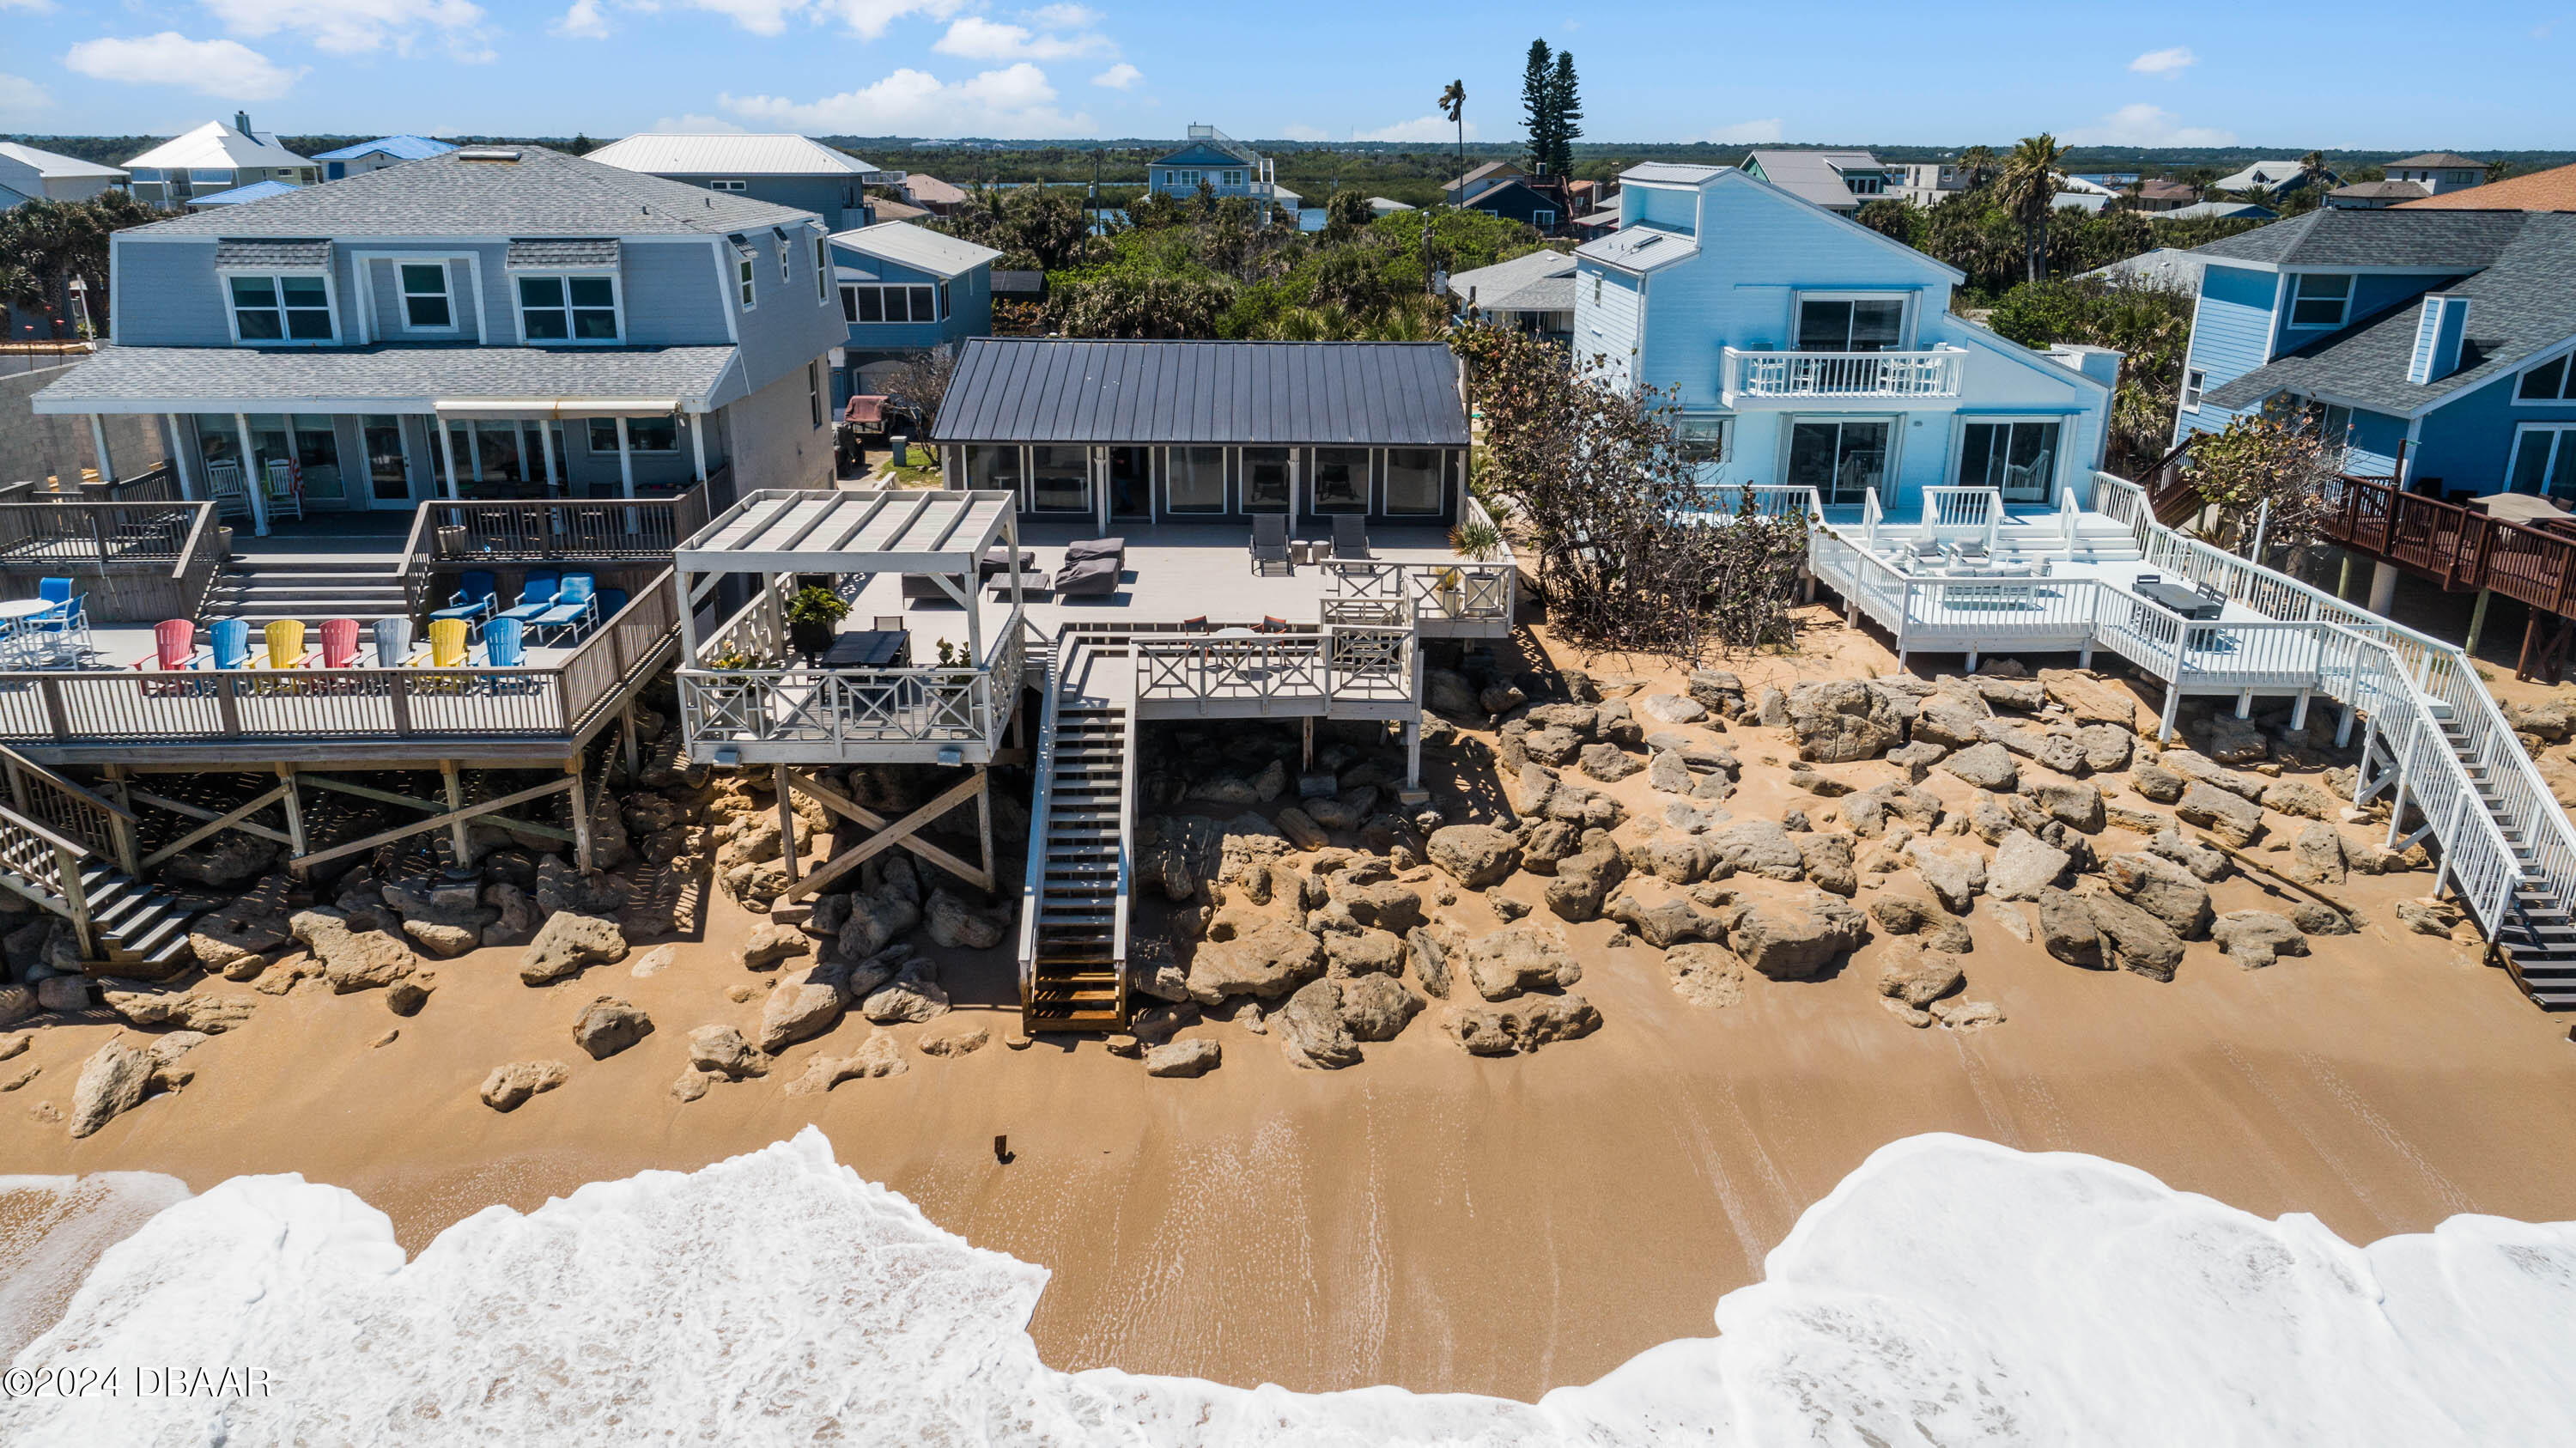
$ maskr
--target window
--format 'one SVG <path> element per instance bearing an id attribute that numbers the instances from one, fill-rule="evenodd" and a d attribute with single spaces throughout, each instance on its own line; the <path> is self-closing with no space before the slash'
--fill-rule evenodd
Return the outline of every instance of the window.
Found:
<path id="1" fill-rule="evenodd" d="M 1554 210 L 1546 208 L 1535 208 L 1532 213 L 1532 225 L 1543 229 L 1554 225 L 1556 221 L 1556 214 Z"/>
<path id="2" fill-rule="evenodd" d="M 814 256 L 817 294 L 818 300 L 829 300 L 829 280 L 831 269 L 829 261 L 828 238 L 818 235 L 814 241 Z"/>
<path id="3" fill-rule="evenodd" d="M 373 497 L 378 501 L 400 502 L 410 499 L 411 487 L 400 418 L 390 415 L 368 415 L 361 419 L 362 438 L 367 457 Z"/>
<path id="4" fill-rule="evenodd" d="M 228 279 L 238 338 L 243 342 L 284 341 L 330 342 L 335 336 L 326 282 L 322 276 L 233 276 Z"/>
<path id="5" fill-rule="evenodd" d="M 1316 513 L 1366 513 L 1370 500 L 1370 450 L 1362 448 L 1319 448 L 1315 450 L 1309 510 Z"/>
<path id="6" fill-rule="evenodd" d="M 524 276 L 517 278 L 523 338 L 530 343 L 546 341 L 617 342 L 620 335 L 613 278 L 606 276 Z"/>
<path id="7" fill-rule="evenodd" d="M 2197 411 L 2206 385 L 2206 372 L 2199 369 L 2192 369 L 2187 371 L 2181 397 L 2181 407 L 2186 411 Z"/>
<path id="8" fill-rule="evenodd" d="M 2525 402 L 2576 401 L 2576 366 L 2571 366 L 2570 356 L 2562 356 L 2522 374 L 2516 392 L 2516 400 Z"/>
<path id="9" fill-rule="evenodd" d="M 1173 447 L 1168 450 L 1166 466 L 1166 510 L 1173 513 L 1223 513 L 1226 509 L 1226 448 L 1211 446 Z"/>
<path id="10" fill-rule="evenodd" d="M 747 191 L 747 182 L 739 179 L 718 179 L 710 182 L 711 189 L 721 192 L 742 193 Z"/>
<path id="11" fill-rule="evenodd" d="M 1229 170 L 1224 173 L 1224 181 L 1227 186 L 1239 186 L 1244 184 L 1245 172 L 1238 170 Z"/>
<path id="12" fill-rule="evenodd" d="M 2299 274 L 2295 277 L 2290 326 L 2302 328 L 2328 328 L 2341 326 L 2345 320 L 2352 292 L 2353 278 L 2348 274 Z"/>
<path id="13" fill-rule="evenodd" d="M 1449 460 L 1455 455 L 1444 450 L 1417 448 L 1392 448 L 1385 451 L 1385 512 L 1390 515 L 1426 516 L 1444 513 L 1448 500 Z"/>
<path id="14" fill-rule="evenodd" d="M 817 361 L 808 361 L 809 398 L 813 427 L 820 428 L 825 425 L 825 409 L 821 379 L 821 363 Z"/>
<path id="15" fill-rule="evenodd" d="M 783 234 L 778 236 L 777 260 L 782 284 L 791 279 L 791 248 Z"/>
<path id="16" fill-rule="evenodd" d="M 1858 503 L 1864 493 L 1878 491 L 1887 471 L 1894 424 L 1887 420 L 1802 419 L 1792 422 L 1786 480 L 1790 486 L 1815 488 L 1828 504 Z"/>
<path id="17" fill-rule="evenodd" d="M 1282 447 L 1248 447 L 1241 450 L 1243 505 L 1246 512 L 1279 512 L 1288 510 L 1292 489 L 1292 463 L 1289 449 Z"/>
<path id="18" fill-rule="evenodd" d="M 754 310 L 756 295 L 756 275 L 755 270 L 756 252 L 747 247 L 738 249 L 737 262 L 738 304 L 741 311 Z"/>
<path id="19" fill-rule="evenodd" d="M 1959 486 L 1998 488 L 2008 501 L 2047 501 L 2052 487 L 2061 426 L 2057 421 L 1978 421 L 1965 424 L 1962 434 L 1960 465 L 1956 481 Z"/>
<path id="20" fill-rule="evenodd" d="M 1086 513 L 1092 512 L 1092 498 L 1087 449 L 1078 445 L 1038 445 L 1032 446 L 1030 505 L 1032 511 Z"/>
<path id="21" fill-rule="evenodd" d="M 2525 425 L 2517 430 L 2513 457 L 2508 476 L 2511 492 L 2541 494 L 2564 501 L 2576 499 L 2576 425 Z"/>
<path id="22" fill-rule="evenodd" d="M 677 421 L 669 416 L 628 418 L 627 423 L 628 450 L 635 453 L 676 453 L 678 449 Z M 615 455 L 619 451 L 615 418 L 593 418 L 588 420 L 589 450 L 595 454 Z"/>
<path id="23" fill-rule="evenodd" d="M 967 487 L 978 490 L 999 490 L 1018 493 L 1022 477 L 1022 449 L 1015 445 L 970 445 L 962 448 Z"/>
<path id="24" fill-rule="evenodd" d="M 1798 350 L 1812 352 L 1874 352 L 1898 347 L 1902 337 L 1905 303 L 1901 298 L 1831 298 L 1801 297 L 1798 312 Z"/>
<path id="25" fill-rule="evenodd" d="M 413 330 L 449 331 L 456 329 L 449 294 L 448 271 L 445 263 L 403 263 L 399 269 L 406 325 Z"/>
<path id="26" fill-rule="evenodd" d="M 842 290 L 845 319 L 854 323 L 916 323 L 938 321 L 944 314 L 943 289 L 925 285 L 844 285 Z"/>
<path id="27" fill-rule="evenodd" d="M 1721 416 L 1686 416 L 1678 419 L 1675 424 L 1676 454 L 1681 461 L 1692 466 L 1701 473 L 1704 481 L 1714 481 L 1707 471 L 1726 459 L 1728 418 Z"/>

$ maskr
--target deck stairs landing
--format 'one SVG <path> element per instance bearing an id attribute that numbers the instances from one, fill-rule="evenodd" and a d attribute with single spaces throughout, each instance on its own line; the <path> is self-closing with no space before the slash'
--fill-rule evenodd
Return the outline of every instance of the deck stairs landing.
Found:
<path id="1" fill-rule="evenodd" d="M 1020 973 L 1024 1032 L 1114 1033 L 1127 1028 L 1126 945 L 1135 742 L 1134 675 L 1127 640 L 1066 630 L 1039 681 L 1045 698 L 1031 844 L 1023 901 Z"/>
<path id="2" fill-rule="evenodd" d="M 387 558 L 296 557 L 289 554 L 230 559 L 213 581 L 199 615 L 201 625 L 222 618 L 240 618 L 248 622 L 255 637 L 269 621 L 300 620 L 313 625 L 326 618 L 345 617 L 366 621 L 408 614 L 409 604 L 403 579 Z"/>

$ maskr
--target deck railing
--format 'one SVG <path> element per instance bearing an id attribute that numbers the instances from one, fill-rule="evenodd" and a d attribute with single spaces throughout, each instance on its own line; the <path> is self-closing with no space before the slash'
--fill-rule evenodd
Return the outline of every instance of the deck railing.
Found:
<path id="1" fill-rule="evenodd" d="M 669 497 L 438 501 L 422 504 L 415 522 L 413 554 L 449 562 L 662 558 L 704 526 L 707 518 L 705 489 L 696 487 Z M 420 546 L 423 529 L 428 531 L 425 548 Z"/>
<path id="2" fill-rule="evenodd" d="M 1944 345 L 1920 350 L 1848 352 L 1796 352 L 1749 350 L 1727 347 L 1722 350 L 1721 399 L 1731 406 L 1737 399 L 1920 398 L 1956 396 L 1961 390 L 1965 349 Z"/>
<path id="3" fill-rule="evenodd" d="M 1020 687 L 1026 647 L 1025 615 L 1016 609 L 990 643 L 980 664 L 833 669 L 798 665 L 723 667 L 713 661 L 729 657 L 768 658 L 776 653 L 775 592 L 755 596 L 677 674 L 683 721 L 693 745 L 712 747 L 744 743 L 856 744 L 886 743 L 998 745 Z"/>
<path id="4" fill-rule="evenodd" d="M 2438 499 L 2406 493 L 2385 482 L 2343 476 L 2324 490 L 2332 506 L 2319 531 L 2328 539 L 2415 568 L 2456 589 L 2488 588 L 2523 603 L 2565 616 L 2576 616 L 2576 537 L 2503 519 Z"/>

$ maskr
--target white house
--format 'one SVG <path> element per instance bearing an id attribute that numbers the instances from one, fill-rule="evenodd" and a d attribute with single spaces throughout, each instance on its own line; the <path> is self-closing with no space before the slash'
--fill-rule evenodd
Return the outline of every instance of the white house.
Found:
<path id="1" fill-rule="evenodd" d="M 197 194 L 219 192 L 268 180 L 295 187 L 317 183 L 322 171 L 316 163 L 281 146 L 273 133 L 253 132 L 247 113 L 238 111 L 232 125 L 213 121 L 131 159 L 126 166 L 135 198 L 155 206 L 180 209 Z"/>
<path id="2" fill-rule="evenodd" d="M 125 184 L 128 173 L 118 168 L 89 162 L 13 142 L 0 142 L 0 210 L 6 210 L 26 201 L 40 199 L 75 201 L 89 199 L 111 188 Z"/>

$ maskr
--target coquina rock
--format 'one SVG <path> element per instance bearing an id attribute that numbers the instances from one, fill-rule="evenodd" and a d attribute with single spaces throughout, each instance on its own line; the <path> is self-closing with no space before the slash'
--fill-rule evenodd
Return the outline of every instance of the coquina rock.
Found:
<path id="1" fill-rule="evenodd" d="M 1289 921 L 1228 906 L 1211 921 L 1207 938 L 1196 945 L 1187 974 L 1190 996 L 1203 1006 L 1215 1006 L 1230 997 L 1247 995 L 1278 1000 L 1324 971 L 1323 944 L 1314 934 Z"/>
<path id="2" fill-rule="evenodd" d="M 1790 691 L 1785 702 L 1787 724 L 1798 739 L 1800 758 L 1827 763 L 1871 759 L 1904 741 L 1902 722 L 1886 695 L 1854 680 L 1812 680 L 1799 682 Z"/>
<path id="3" fill-rule="evenodd" d="M 479 1093 L 484 1104 L 499 1112 L 509 1113 L 537 1094 L 554 1089 L 569 1078 L 569 1068 L 558 1060 L 516 1062 L 497 1067 L 485 1078 Z"/>
<path id="4" fill-rule="evenodd" d="M 333 909 L 317 908 L 296 913 L 288 922 L 294 937 L 310 949 L 337 994 L 381 988 L 414 972 L 415 956 L 400 937 L 381 931 L 351 929 L 347 915 Z"/>
<path id="5" fill-rule="evenodd" d="M 1293 1064 L 1303 1067 L 1337 1069 L 1358 1063 L 1363 1056 L 1342 1015 L 1341 983 L 1325 977 L 1302 985 L 1267 1022 Z"/>
<path id="6" fill-rule="evenodd" d="M 1860 911 L 1838 898 L 1811 887 L 1779 894 L 1741 897 L 1717 910 L 1726 943 L 1753 971 L 1775 980 L 1804 980 L 1818 976 L 1868 939 L 1867 923 Z"/>
<path id="7" fill-rule="evenodd" d="M 115 1116 L 142 1102 L 155 1064 L 148 1048 L 118 1036 L 103 1044 L 84 1064 L 74 1089 L 69 1126 L 70 1135 L 76 1139 L 93 1134 Z"/>
<path id="8" fill-rule="evenodd" d="M 565 911 L 552 914 L 522 955 L 519 975 L 525 985 L 541 986 L 570 976 L 591 965 L 615 963 L 624 960 L 629 948 L 617 921 Z"/>
<path id="9" fill-rule="evenodd" d="M 1468 888 L 1483 888 L 1507 878 L 1518 865 L 1518 841 L 1508 832 L 1489 826 L 1467 824 L 1445 826 L 1433 832 L 1428 843 L 1430 861 Z"/>
<path id="10" fill-rule="evenodd" d="M 1523 923 L 1504 927 L 1479 939 L 1468 949 L 1467 975 L 1481 997 L 1489 1001 L 1503 1001 L 1530 989 L 1568 988 L 1581 979 L 1582 969 L 1568 950 L 1562 931 Z"/>
<path id="11" fill-rule="evenodd" d="M 628 1049 L 654 1030 L 649 1014 L 629 1002 L 602 995 L 586 1006 L 575 1020 L 572 1033 L 573 1041 L 595 1060 L 601 1060 Z"/>
<path id="12" fill-rule="evenodd" d="M 2112 856 L 2103 862 L 2102 876 L 2113 892 L 2160 921 L 2180 939 L 2195 939 L 2205 932 L 2212 917 L 2210 897 L 2206 887 L 2186 869 L 2156 855 L 2140 852 Z"/>
<path id="13" fill-rule="evenodd" d="M 2259 910 L 2239 910 L 2216 917 L 2209 932 L 2223 952 L 2248 969 L 2266 967 L 2280 956 L 2307 956 L 2310 952 L 2306 936 L 2293 921 L 2276 913 Z"/>

